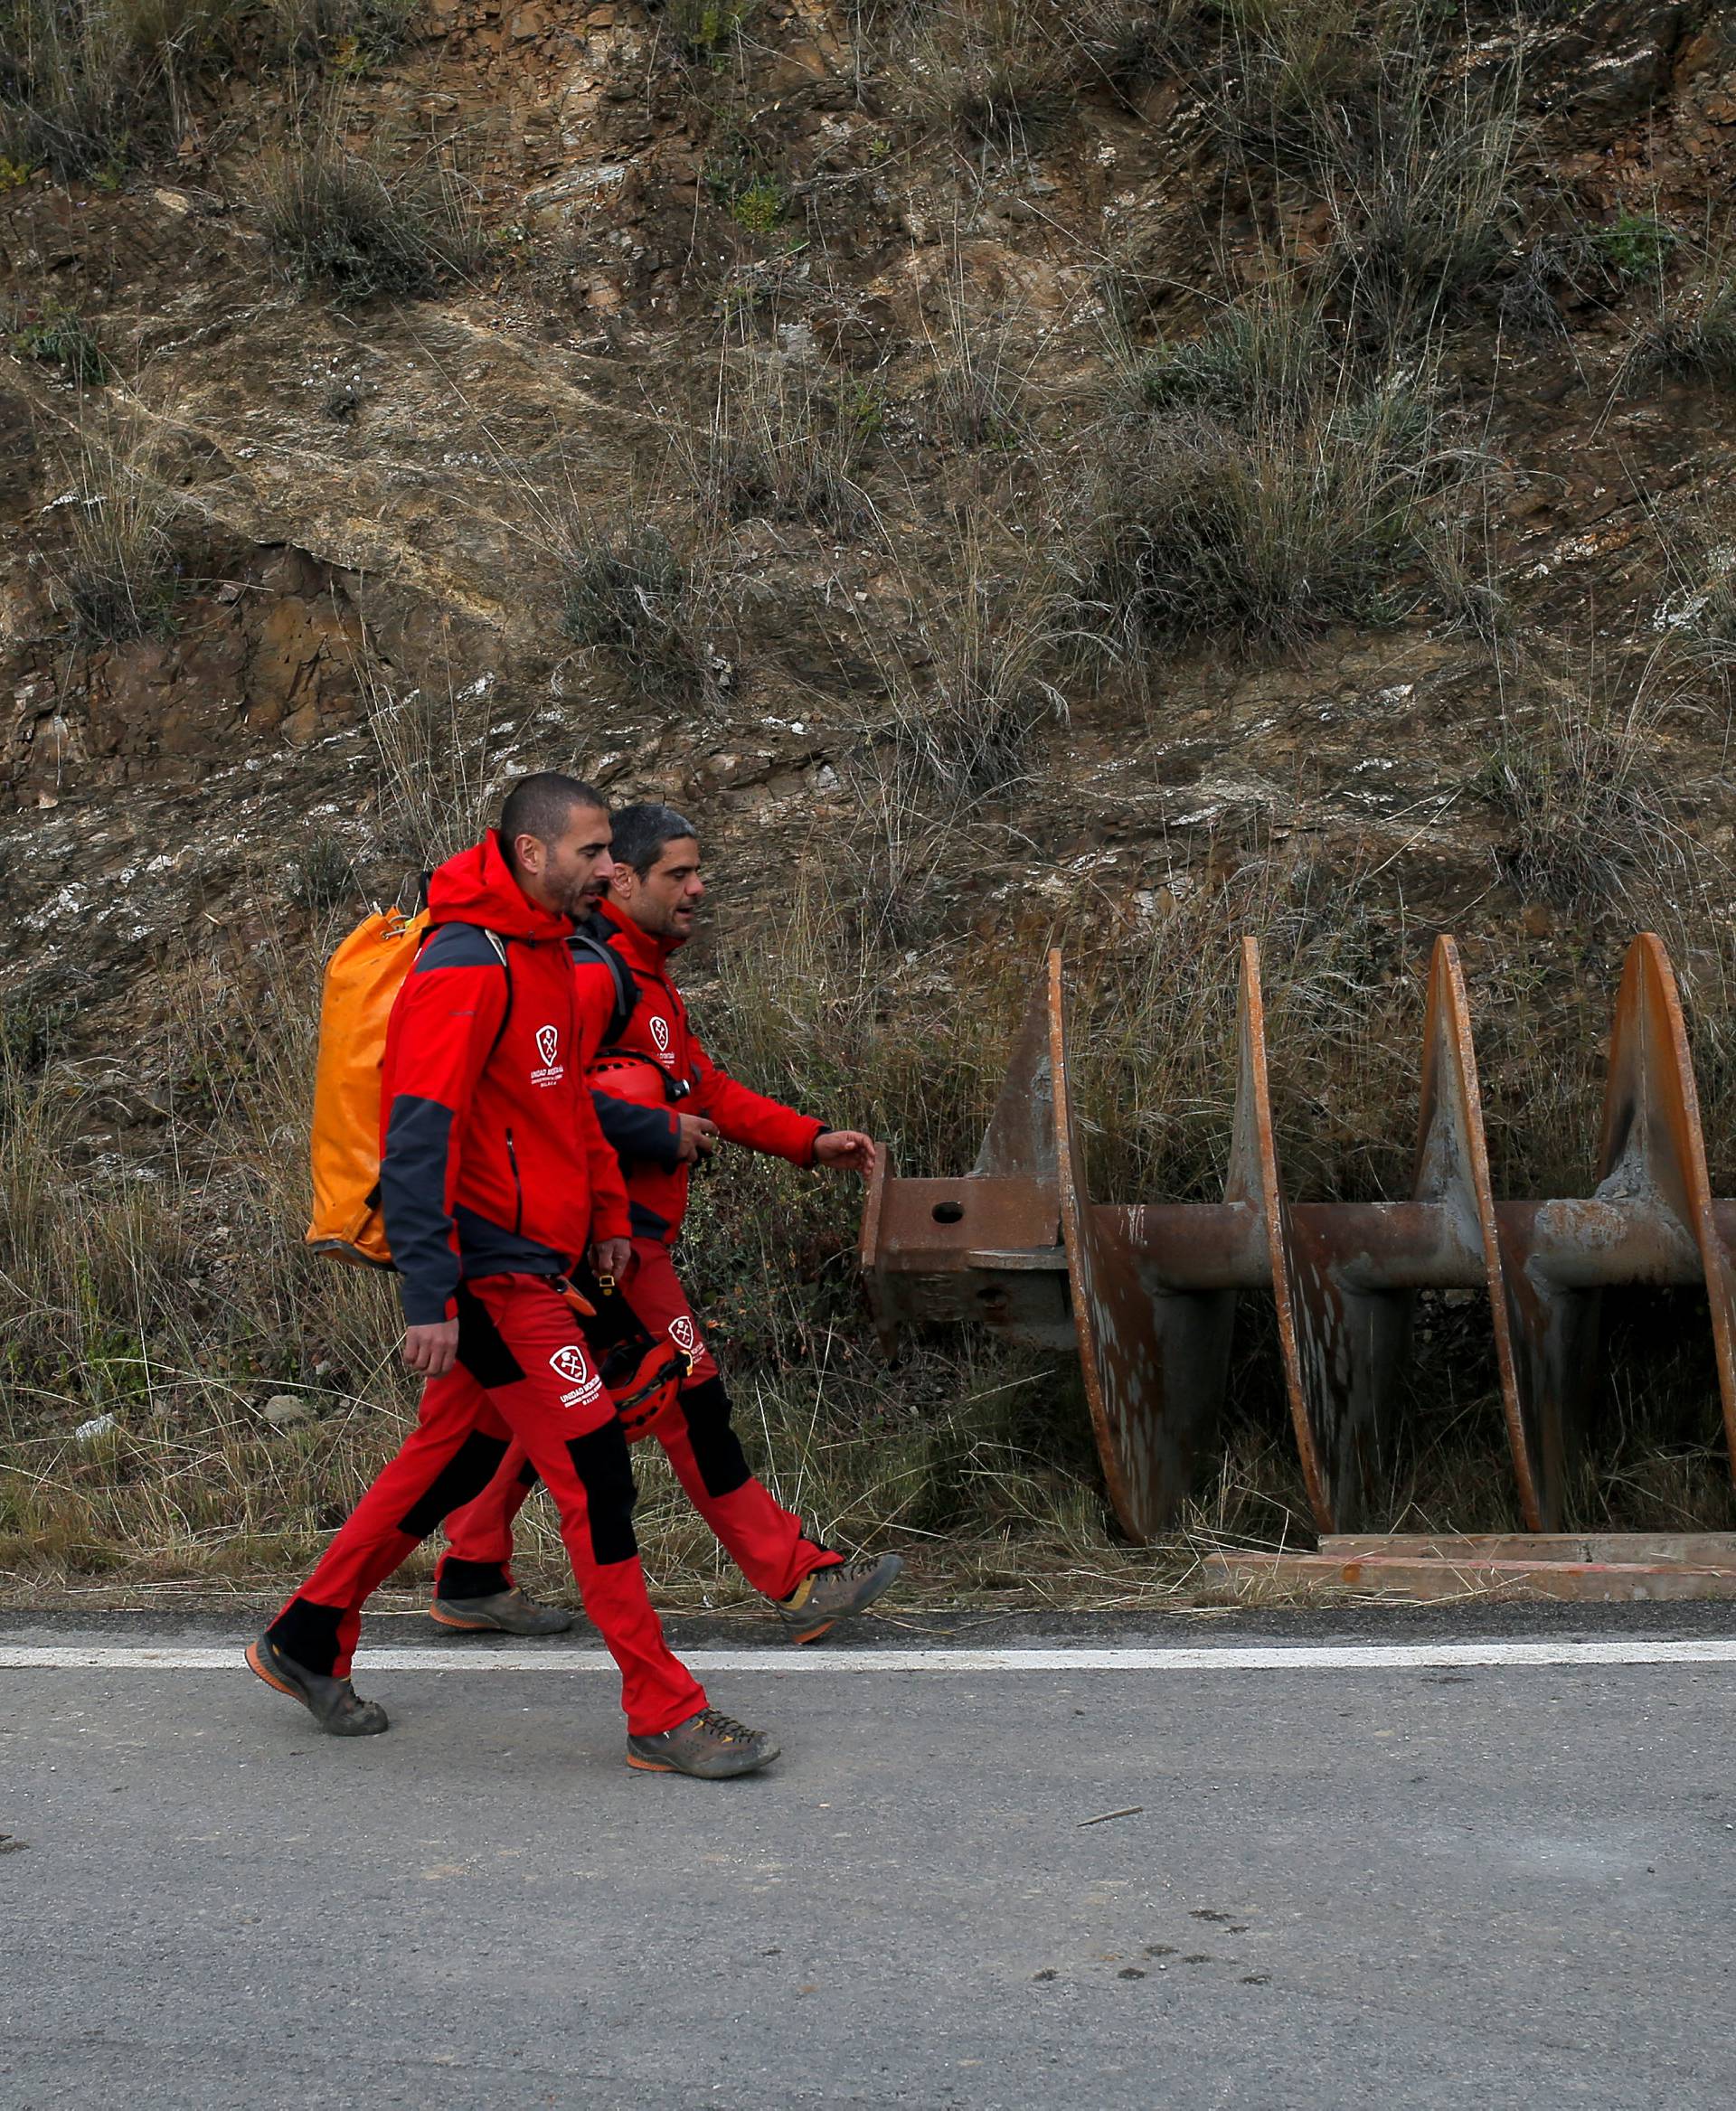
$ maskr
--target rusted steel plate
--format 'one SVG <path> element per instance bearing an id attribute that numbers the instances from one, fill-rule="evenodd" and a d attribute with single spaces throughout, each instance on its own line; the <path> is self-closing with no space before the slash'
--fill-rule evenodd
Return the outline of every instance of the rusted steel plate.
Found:
<path id="1" fill-rule="evenodd" d="M 903 1324 L 976 1319 L 1024 1341 L 1052 1345 L 1071 1342 L 1056 1194 L 1053 1104 L 1049 1080 L 1049 998 L 1046 976 L 1033 993 L 974 1173 L 954 1180 L 897 1179 L 882 1152 L 865 1200 L 858 1257 L 882 1353 L 895 1355 Z"/>
<path id="2" fill-rule="evenodd" d="M 1226 1201 L 1255 1200 L 1260 1211 L 1286 1391 L 1307 1498 L 1316 1526 L 1329 1528 L 1335 1517 L 1330 1479 L 1334 1434 L 1328 1393 L 1317 1375 L 1324 1315 L 1317 1298 L 1298 1299 L 1295 1285 L 1297 1262 L 1293 1230 L 1281 1189 L 1270 1098 L 1258 942 L 1250 935 L 1241 941 L 1238 1024 L 1238 1090 Z"/>
<path id="3" fill-rule="evenodd" d="M 1008 1067 L 973 1171 L 976 1175 L 1024 1177 L 1053 1184 L 1057 1164 L 1057 1123 L 1051 1069 L 1051 966 L 1046 966 L 1027 1007 L 1009 1060 Z"/>
<path id="4" fill-rule="evenodd" d="M 1060 953 L 1050 955 L 1051 1073 L 1053 1084 L 1061 1224 L 1084 1388 L 1111 1503 L 1124 1530 L 1136 1541 L 1147 1541 L 1171 1519 L 1191 1488 L 1200 1445 L 1217 1427 L 1227 1377 L 1233 1293 L 1171 1293 L 1162 1286 L 1163 1257 L 1137 1236 L 1139 1210 L 1095 1209 L 1090 1202 L 1068 1062 L 1065 996 Z"/>
<path id="5" fill-rule="evenodd" d="M 1714 1210 L 1689 1041 L 1674 974 L 1665 949 L 1656 934 L 1643 933 L 1629 947 L 1620 985 L 1601 1140 L 1599 1196 L 1654 1201 L 1692 1236 L 1701 1259 L 1709 1303 L 1727 1449 L 1736 1465 L 1736 1273 Z"/>
<path id="6" fill-rule="evenodd" d="M 1548 1401 L 1522 1390 L 1514 1348 L 1515 1332 L 1488 1163 L 1486 1133 L 1466 990 L 1455 939 L 1441 934 L 1432 951 L 1426 1023 L 1421 1117 L 1412 1198 L 1444 1209 L 1455 1221 L 1461 1243 L 1481 1256 L 1507 1441 L 1524 1522 L 1539 1531 L 1560 1521 L 1560 1476 L 1545 1483 L 1546 1470 L 1559 1456 L 1559 1437 L 1548 1424 Z"/>

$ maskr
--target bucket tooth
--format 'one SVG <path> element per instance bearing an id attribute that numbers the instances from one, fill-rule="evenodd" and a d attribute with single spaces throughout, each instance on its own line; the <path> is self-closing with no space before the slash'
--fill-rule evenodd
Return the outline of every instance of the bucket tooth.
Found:
<path id="1" fill-rule="evenodd" d="M 1334 1424 L 1328 1385 L 1317 1366 L 1316 1349 L 1334 1325 L 1334 1312 L 1319 1297 L 1302 1303 L 1296 1280 L 1298 1263 L 1293 1225 L 1281 1187 L 1271 1104 L 1258 940 L 1248 935 L 1241 940 L 1238 1022 L 1238 1088 L 1226 1199 L 1257 1202 L 1275 1302 L 1278 1344 L 1288 1400 L 1307 1498 L 1316 1525 L 1329 1531 L 1335 1516 L 1332 1473 Z"/>

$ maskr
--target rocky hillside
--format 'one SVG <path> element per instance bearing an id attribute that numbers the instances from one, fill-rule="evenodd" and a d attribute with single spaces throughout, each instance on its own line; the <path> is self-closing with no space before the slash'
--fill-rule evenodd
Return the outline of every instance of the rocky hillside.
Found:
<path id="1" fill-rule="evenodd" d="M 511 773 L 552 763 L 692 812 L 709 839 L 723 945 L 695 963 L 737 1058 L 772 1088 L 856 1097 L 917 1164 L 967 1157 L 994 1047 L 1045 937 L 1067 938 L 1097 1023 L 1105 1191 L 1190 1192 L 1222 1164 L 1233 935 L 1264 934 L 1297 1190 L 1367 1192 L 1400 1177 L 1411 1125 L 1419 966 L 1438 929 L 1465 940 L 1499 1154 L 1511 1184 L 1583 1186 L 1614 967 L 1633 928 L 1662 929 L 1691 988 L 1708 1101 L 1729 1112 L 1729 669 L 1736 645 L 1727 427 L 1736 379 L 1736 262 L 1724 217 L 1736 148 L 1736 27 L 1722 7 L 1391 0 L 609 0 L 124 6 L 100 35 L 80 0 L 0 0 L 0 924 L 15 1141 L 34 1111 L 68 1191 L 173 1166 L 210 1309 L 232 1298 L 259 1144 L 290 1165 L 316 961 L 335 930 L 471 830 Z M 242 1390 L 331 1374 L 331 1324 L 276 1314 L 221 1350 Z M 71 1295 L 14 1230 L 9 1280 L 46 1312 Z M 284 1172 L 270 1266 L 292 1267 L 296 1171 Z M 760 1343 L 769 1369 L 811 1350 L 811 1315 Z M 834 1204 L 795 1275 L 837 1251 L 848 1213 Z M 40 1354 L 89 1354 L 56 1319 Z"/>

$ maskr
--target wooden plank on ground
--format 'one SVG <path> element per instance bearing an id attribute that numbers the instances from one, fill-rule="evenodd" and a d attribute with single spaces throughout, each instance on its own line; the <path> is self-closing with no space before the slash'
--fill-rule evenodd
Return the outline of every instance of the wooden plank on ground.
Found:
<path id="1" fill-rule="evenodd" d="M 1504 1560 L 1689 1565 L 1706 1568 L 1736 1567 L 1736 1532 L 1613 1533 L 1580 1532 L 1573 1533 L 1431 1534 L 1413 1533 L 1322 1535 L 1318 1552 L 1338 1558 L 1402 1556 L 1458 1560 Z"/>
<path id="2" fill-rule="evenodd" d="M 1490 1595 L 1611 1603 L 1685 1599 L 1736 1600 L 1736 1566 L 1723 1568 L 1664 1563 L 1439 1559 L 1405 1555 L 1341 1558 L 1335 1555 L 1217 1552 L 1206 1559 L 1205 1579 L 1247 1597 L 1301 1592 L 1351 1592 L 1432 1601 Z"/>

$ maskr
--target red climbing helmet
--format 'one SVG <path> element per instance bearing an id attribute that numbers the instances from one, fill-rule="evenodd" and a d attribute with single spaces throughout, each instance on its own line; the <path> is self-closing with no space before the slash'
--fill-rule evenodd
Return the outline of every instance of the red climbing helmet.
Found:
<path id="1" fill-rule="evenodd" d="M 641 1105 L 662 1107 L 668 1105 L 672 1097 L 666 1075 L 652 1058 L 634 1051 L 612 1051 L 599 1055 L 589 1067 L 588 1080 L 592 1088 L 615 1098 Z"/>

